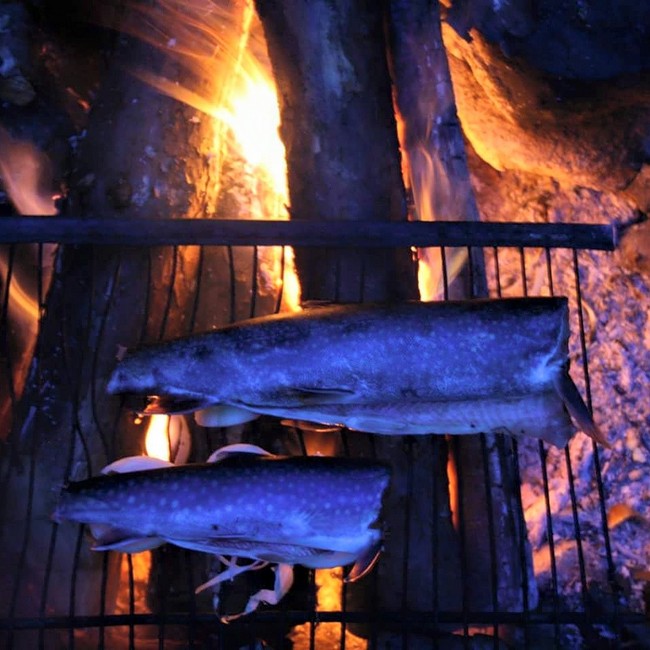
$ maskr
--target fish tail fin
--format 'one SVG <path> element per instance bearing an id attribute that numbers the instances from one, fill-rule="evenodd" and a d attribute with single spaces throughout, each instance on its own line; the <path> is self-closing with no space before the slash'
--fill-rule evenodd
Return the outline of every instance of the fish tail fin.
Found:
<path id="1" fill-rule="evenodd" d="M 374 543 L 368 546 L 362 554 L 357 559 L 351 570 L 344 578 L 344 582 L 349 583 L 355 582 L 367 575 L 374 567 L 378 560 L 382 550 L 382 543 L 380 539 Z"/>
<path id="2" fill-rule="evenodd" d="M 561 372 L 559 377 L 555 383 L 556 390 L 562 399 L 567 410 L 581 431 L 598 443 L 609 449 L 612 447 L 607 438 L 595 422 L 575 384 L 566 370 Z"/>

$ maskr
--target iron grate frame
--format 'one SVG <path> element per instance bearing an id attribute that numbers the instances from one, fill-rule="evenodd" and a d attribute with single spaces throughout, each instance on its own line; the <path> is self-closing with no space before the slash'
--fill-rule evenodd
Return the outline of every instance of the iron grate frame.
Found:
<path id="1" fill-rule="evenodd" d="M 445 280 L 445 298 L 448 294 L 446 248 L 466 246 L 471 261 L 476 250 L 481 251 L 486 259 L 492 258 L 496 284 L 491 289 L 494 295 L 502 296 L 500 256 L 505 248 L 520 256 L 521 296 L 529 295 L 526 253 L 531 248 L 543 251 L 550 295 L 554 295 L 554 253 L 560 249 L 569 250 L 574 281 L 581 365 L 587 404 L 592 409 L 592 401 L 580 275 L 580 252 L 589 250 L 612 251 L 616 246 L 616 229 L 608 225 L 578 226 L 551 224 L 452 224 L 447 231 L 445 224 L 391 224 L 378 239 L 359 238 L 357 225 L 323 232 L 322 228 L 291 222 L 271 226 L 261 242 L 252 244 L 248 238 L 262 222 L 232 226 L 229 221 L 225 230 L 195 232 L 197 220 L 177 220 L 174 231 L 159 233 L 138 246 L 171 246 L 174 265 L 160 331 L 162 339 L 170 311 L 179 247 L 185 244 L 223 246 L 227 252 L 230 278 L 229 299 L 230 320 L 235 320 L 238 295 L 235 279 L 236 251 L 247 248 L 252 261 L 251 289 L 248 311 L 250 317 L 257 315 L 259 289 L 257 282 L 260 252 L 263 246 L 297 244 L 319 246 L 355 247 L 392 246 L 396 237 L 400 245 L 437 247 L 440 252 Z M 349 612 L 344 606 L 340 612 L 317 612 L 313 609 L 295 610 L 280 606 L 280 610 L 262 611 L 243 621 L 236 621 L 228 626 L 248 628 L 282 618 L 284 623 L 310 623 L 312 642 L 315 628 L 320 622 L 368 623 L 373 631 L 369 639 L 369 648 L 377 647 L 378 630 L 396 630 L 401 635 L 402 647 L 410 647 L 410 634 L 421 633 L 429 637 L 434 647 L 442 647 L 446 625 L 460 626 L 466 646 L 470 648 L 470 626 L 484 625 L 494 632 L 494 648 L 498 647 L 499 625 L 515 625 L 522 633 L 522 647 L 530 647 L 536 626 L 553 626 L 555 640 L 559 641 L 562 625 L 573 625 L 586 629 L 599 625 L 609 626 L 620 642 L 626 637 L 625 626 L 642 624 L 643 615 L 619 611 L 615 575 L 606 516 L 606 498 L 598 451 L 594 444 L 595 477 L 598 490 L 609 584 L 612 590 L 611 609 L 591 602 L 581 539 L 581 528 L 569 451 L 565 448 L 583 599 L 582 611 L 560 611 L 556 560 L 553 545 L 553 515 L 550 507 L 546 461 L 547 446 L 540 440 L 538 450 L 544 482 L 554 596 L 552 612 L 531 611 L 526 603 L 523 612 L 473 612 L 464 607 L 461 611 L 441 611 L 433 601 L 430 612 L 411 612 L 404 605 L 397 611 L 378 610 L 376 603 L 368 612 Z M 142 626 L 157 626 L 159 646 L 165 643 L 165 626 L 178 625 L 187 627 L 189 647 L 200 647 L 191 630 L 196 625 L 223 626 L 214 616 L 200 613 L 193 604 L 188 613 L 144 614 L 134 612 L 131 592 L 131 611 L 127 614 L 48 616 L 43 600 L 39 617 L 14 616 L 14 606 L 7 616 L 0 612 L 0 630 L 6 630 L 10 648 L 21 631 L 37 631 L 38 647 L 47 647 L 46 630 L 68 630 L 69 647 L 75 647 L 74 630 L 92 628 L 99 630 L 98 648 L 110 647 L 103 636 L 107 628 L 126 626 L 130 629 L 128 647 L 136 647 L 136 629 Z M 47 306 L 43 286 L 43 243 L 63 242 L 77 246 L 115 246 L 122 243 L 121 224 L 115 224 L 115 237 L 111 237 L 111 222 L 101 221 L 105 236 L 95 235 L 92 227 L 78 229 L 69 237 L 65 237 L 58 219 L 31 217 L 0 219 L 0 243 L 6 243 L 8 261 L 0 321 L 7 330 L 8 305 L 13 265 L 20 246 L 28 242 L 38 246 L 38 303 L 41 316 Z M 9 479 L 10 467 L 1 465 L 0 486 L 4 487 Z M 14 600 L 17 596 L 22 568 L 17 566 Z M 274 302 L 276 312 L 282 301 L 282 285 Z M 82 539 L 80 531 L 75 554 L 79 555 Z M 15 223 L 26 224 L 26 230 L 14 229 Z M 346 648 L 345 636 L 341 634 L 340 647 Z M 483 453 L 484 469 L 487 473 L 487 454 Z M 516 458 L 517 441 L 510 441 Z M 73 594 L 69 605 L 74 613 L 75 603 Z M 214 221 L 210 223 L 199 228 L 214 228 Z M 467 545 L 461 532 L 461 548 Z M 29 540 L 28 524 L 23 535 Z M 485 449 L 485 436 L 481 434 L 482 445 Z M 132 567 L 129 581 L 133 589 Z M 44 592 L 51 578 L 47 575 Z M 284 277 L 284 258 L 282 254 L 282 273 Z M 57 543 L 54 533 L 50 544 Z M 12 402 L 16 399 L 11 387 Z M 495 546 L 491 540 L 492 557 Z"/>

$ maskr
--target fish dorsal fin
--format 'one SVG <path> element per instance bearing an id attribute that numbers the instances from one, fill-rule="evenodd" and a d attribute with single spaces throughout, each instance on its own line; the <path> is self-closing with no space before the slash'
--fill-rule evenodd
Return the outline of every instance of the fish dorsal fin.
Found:
<path id="1" fill-rule="evenodd" d="M 126 473 L 158 469 L 175 466 L 171 462 L 143 455 L 144 456 L 133 456 L 120 459 L 108 465 L 101 470 L 101 474 L 107 475 L 117 473 Z"/>
<path id="2" fill-rule="evenodd" d="M 271 453 L 256 445 L 241 443 L 236 443 L 221 448 L 213 452 L 207 460 L 206 463 L 215 463 L 223 460 L 228 457 L 243 454 L 250 454 L 262 456 L 274 456 Z"/>

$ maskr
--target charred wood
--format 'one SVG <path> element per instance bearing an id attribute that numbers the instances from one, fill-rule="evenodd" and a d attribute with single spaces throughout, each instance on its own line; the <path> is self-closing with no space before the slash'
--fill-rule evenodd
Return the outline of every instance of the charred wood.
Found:
<path id="1" fill-rule="evenodd" d="M 405 203 L 383 34 L 383 17 L 380 3 L 343 0 L 306 3 L 294 1 L 260 0 L 256 4 L 264 29 L 277 85 L 281 112 L 281 135 L 286 148 L 291 218 L 297 220 L 375 222 L 397 221 L 406 219 Z M 297 247 L 296 258 L 304 299 L 352 301 L 415 296 L 414 269 L 408 252 L 378 251 L 360 257 L 339 255 L 336 251 L 311 251 Z"/>
<path id="2" fill-rule="evenodd" d="M 416 204 L 424 213 L 421 217 L 433 216 L 456 217 L 468 221 L 480 221 L 471 183 L 462 134 L 458 120 L 448 64 L 441 33 L 437 3 L 394 0 L 390 4 L 390 30 L 397 106 L 403 121 L 403 145 L 407 157 Z M 446 592 L 444 607 L 480 610 L 498 609 L 519 611 L 533 600 L 535 590 L 522 596 L 522 573 L 532 583 L 532 562 L 525 546 L 525 527 L 521 510 L 516 497 L 518 485 L 508 477 L 517 458 L 507 453 L 499 438 L 489 434 L 482 443 L 477 436 L 463 437 L 450 441 L 450 460 L 455 466 L 451 491 L 456 536 L 447 541 L 447 549 L 460 545 L 455 567 L 461 589 L 456 595 Z M 484 265 L 481 252 L 472 250 L 470 263 L 448 287 L 448 295 L 454 298 L 487 297 Z M 432 204 L 421 205 L 423 196 Z M 467 251 L 456 251 L 456 257 Z"/>

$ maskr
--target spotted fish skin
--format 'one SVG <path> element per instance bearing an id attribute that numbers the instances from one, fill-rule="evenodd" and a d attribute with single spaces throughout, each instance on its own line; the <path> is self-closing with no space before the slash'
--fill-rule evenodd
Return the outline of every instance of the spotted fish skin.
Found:
<path id="1" fill-rule="evenodd" d="M 223 459 L 216 463 L 188 465 L 95 477 L 65 486 L 53 517 L 57 521 L 72 520 L 112 530 L 110 540 L 97 540 L 101 547 L 127 550 L 134 547 L 120 546 L 126 540 L 138 540 L 136 551 L 147 547 L 146 540 L 167 542 L 195 550 L 312 567 L 345 565 L 380 546 L 381 533 L 377 526 L 383 494 L 389 482 L 389 468 L 371 460 L 316 457 L 252 457 L 247 454 Z"/>
<path id="2" fill-rule="evenodd" d="M 110 392 L 159 397 L 160 412 L 203 409 L 212 405 L 226 404 L 255 413 L 341 425 L 361 430 L 386 434 L 471 433 L 516 429 L 510 433 L 538 437 L 563 446 L 575 430 L 568 413 L 581 429 L 599 441 L 604 440 L 568 374 L 568 299 L 555 297 L 380 305 L 349 305 L 328 307 L 248 320 L 208 333 L 141 349 L 127 355 L 114 372 L 107 387 Z M 531 398 L 537 400 L 535 417 L 522 428 L 521 424 Z M 410 428 L 404 415 L 408 408 L 419 414 Z M 494 405 L 501 414 L 501 425 L 490 414 Z M 547 416 L 553 425 L 539 423 Z"/>

